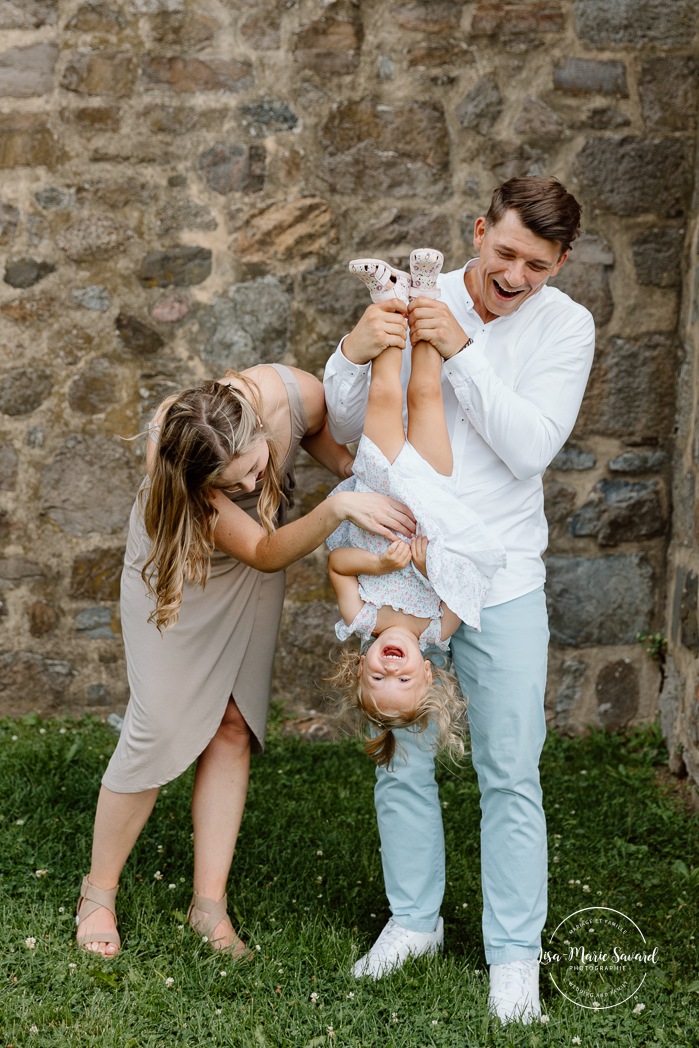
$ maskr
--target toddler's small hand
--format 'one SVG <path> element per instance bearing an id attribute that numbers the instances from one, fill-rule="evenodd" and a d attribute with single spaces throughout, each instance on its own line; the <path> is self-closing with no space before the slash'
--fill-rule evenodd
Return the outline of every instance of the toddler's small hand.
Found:
<path id="1" fill-rule="evenodd" d="M 417 569 L 427 578 L 427 573 L 426 558 L 429 541 L 425 535 L 417 535 L 412 538 L 410 545 L 410 550 L 411 558 Z"/>
<path id="2" fill-rule="evenodd" d="M 408 565 L 411 559 L 411 545 L 402 540 L 395 540 L 379 557 L 380 564 L 385 573 L 400 570 Z"/>

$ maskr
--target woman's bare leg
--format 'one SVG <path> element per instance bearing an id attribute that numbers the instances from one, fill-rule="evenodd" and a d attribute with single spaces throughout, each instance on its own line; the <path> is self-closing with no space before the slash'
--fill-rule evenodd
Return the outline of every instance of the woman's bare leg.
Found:
<path id="1" fill-rule="evenodd" d="M 451 475 L 453 468 L 453 455 L 445 418 L 441 380 L 443 358 L 431 344 L 422 341 L 413 346 L 411 372 L 407 393 L 408 411 L 408 439 L 422 457 L 438 472 L 446 476 Z"/>
<path id="2" fill-rule="evenodd" d="M 88 879 L 92 885 L 104 890 L 110 890 L 118 884 L 122 869 L 152 810 L 158 795 L 158 788 L 136 793 L 116 793 L 103 786 L 100 790 L 95 819 L 91 866 Z M 115 919 L 107 909 L 101 907 L 80 922 L 80 936 L 85 939 L 83 949 L 107 956 L 113 956 L 118 950 L 117 944 L 89 940 L 90 931 L 116 931 Z"/>
<path id="3" fill-rule="evenodd" d="M 249 776 L 250 752 L 250 732 L 234 701 L 230 700 L 220 727 L 200 757 L 197 768 L 192 803 L 192 816 L 194 828 L 194 889 L 196 893 L 217 902 L 224 895 L 246 800 Z M 225 918 L 217 926 L 213 937 L 216 947 L 223 948 L 234 946 L 238 940 L 229 919 Z"/>

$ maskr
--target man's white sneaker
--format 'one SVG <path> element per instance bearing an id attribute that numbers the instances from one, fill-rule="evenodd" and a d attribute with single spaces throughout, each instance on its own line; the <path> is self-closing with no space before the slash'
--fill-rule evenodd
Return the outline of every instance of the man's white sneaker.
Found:
<path id="1" fill-rule="evenodd" d="M 401 967 L 410 956 L 433 955 L 443 948 L 443 920 L 440 916 L 434 932 L 419 932 L 404 928 L 398 924 L 391 918 L 368 953 L 359 959 L 352 968 L 352 974 L 357 979 L 367 975 L 376 980 Z"/>
<path id="2" fill-rule="evenodd" d="M 539 960 L 534 958 L 502 964 L 490 964 L 490 991 L 488 1001 L 489 1011 L 500 1019 L 503 1024 L 514 1021 L 518 1021 L 527 1024 L 541 1015 L 539 996 Z"/>

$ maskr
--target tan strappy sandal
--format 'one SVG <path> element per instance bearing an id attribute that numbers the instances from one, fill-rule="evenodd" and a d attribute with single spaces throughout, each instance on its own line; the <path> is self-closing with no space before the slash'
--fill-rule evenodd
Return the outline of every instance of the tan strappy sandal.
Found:
<path id="1" fill-rule="evenodd" d="M 109 957 L 115 956 L 122 944 L 118 931 L 101 931 L 81 934 L 79 929 L 82 922 L 99 908 L 105 908 L 114 915 L 116 921 L 115 901 L 118 887 L 108 890 L 101 889 L 91 884 L 86 875 L 82 882 L 76 913 L 76 924 L 78 928 L 76 939 L 79 947 L 87 952 L 98 952 L 87 950 L 87 944 L 97 942 L 116 943 L 117 951 L 113 954 L 102 954 L 102 956 Z"/>
<path id="2" fill-rule="evenodd" d="M 235 941 L 228 946 L 220 947 L 215 944 L 222 940 L 214 938 L 217 925 L 227 916 L 227 897 L 225 893 L 218 903 L 194 892 L 187 914 L 187 919 L 193 930 L 206 939 L 213 949 L 218 950 L 236 960 L 250 960 L 255 954 L 240 939 L 234 931 Z"/>

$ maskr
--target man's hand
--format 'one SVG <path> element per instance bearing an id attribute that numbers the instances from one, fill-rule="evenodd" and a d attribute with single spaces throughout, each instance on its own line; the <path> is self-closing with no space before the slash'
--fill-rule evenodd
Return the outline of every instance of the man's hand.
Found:
<path id="1" fill-rule="evenodd" d="M 380 574 L 386 574 L 391 572 L 400 570 L 408 565 L 411 559 L 411 544 L 402 540 L 396 540 L 384 552 L 379 555 L 379 562 L 381 567 Z"/>
<path id="2" fill-rule="evenodd" d="M 411 342 L 414 346 L 420 341 L 425 341 L 431 344 L 441 355 L 446 360 L 458 353 L 468 341 L 469 337 L 455 319 L 446 303 L 430 298 L 423 297 L 411 300 L 409 308 L 409 322 Z"/>
<path id="3" fill-rule="evenodd" d="M 359 365 L 368 363 L 390 346 L 405 350 L 407 337 L 406 305 L 398 298 L 372 304 L 367 308 L 355 327 L 345 338 L 342 344 L 342 353 L 352 362 Z"/>
<path id="4" fill-rule="evenodd" d="M 429 541 L 425 535 L 417 535 L 412 538 L 410 546 L 410 552 L 412 561 L 416 568 L 426 578 L 428 578 L 426 561 L 427 551 Z"/>

